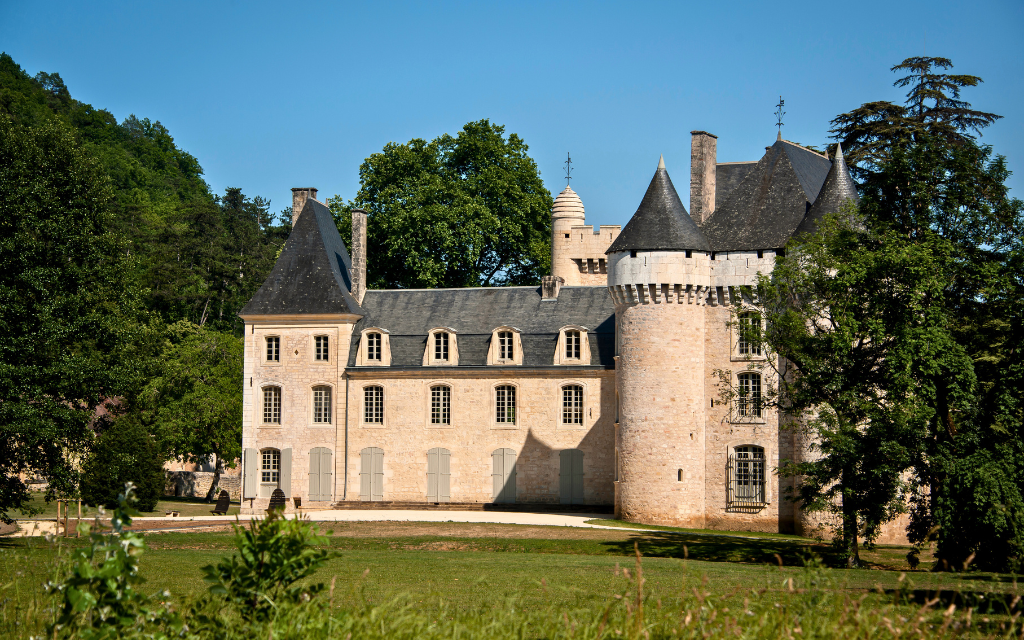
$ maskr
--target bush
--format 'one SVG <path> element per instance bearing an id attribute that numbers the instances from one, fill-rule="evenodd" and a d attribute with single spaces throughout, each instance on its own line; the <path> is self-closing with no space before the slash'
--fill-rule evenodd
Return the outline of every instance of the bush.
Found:
<path id="1" fill-rule="evenodd" d="M 136 488 L 137 508 L 142 511 L 154 511 L 158 499 L 162 496 L 165 482 L 163 467 L 164 460 L 159 447 L 143 425 L 133 416 L 124 416 L 116 420 L 99 438 L 92 453 L 84 462 L 81 483 L 81 497 L 88 504 L 112 509 L 117 507 L 126 483 L 131 482 Z"/>

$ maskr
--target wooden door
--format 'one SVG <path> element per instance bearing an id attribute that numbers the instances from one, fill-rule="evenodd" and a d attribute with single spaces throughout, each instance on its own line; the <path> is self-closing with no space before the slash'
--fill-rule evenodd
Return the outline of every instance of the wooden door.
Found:
<path id="1" fill-rule="evenodd" d="M 493 499 L 494 503 L 516 503 L 516 453 L 513 449 L 503 448 L 493 451 L 492 456 L 492 467 Z"/>

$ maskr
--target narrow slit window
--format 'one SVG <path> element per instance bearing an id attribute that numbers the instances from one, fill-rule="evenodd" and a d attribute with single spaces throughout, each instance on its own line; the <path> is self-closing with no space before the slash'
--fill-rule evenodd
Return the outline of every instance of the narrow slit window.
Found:
<path id="1" fill-rule="evenodd" d="M 329 361 L 329 336 L 315 336 L 315 360 L 320 361 Z"/>
<path id="2" fill-rule="evenodd" d="M 378 332 L 371 332 L 366 335 L 367 342 L 366 353 L 366 358 L 370 361 L 381 361 L 382 357 L 382 334 Z"/>
<path id="3" fill-rule="evenodd" d="M 266 424 L 281 424 L 281 388 L 276 386 L 263 388 L 263 422 Z"/>
<path id="4" fill-rule="evenodd" d="M 581 359 L 581 332 L 577 330 L 569 330 L 565 332 L 565 355 L 566 359 Z"/>
<path id="5" fill-rule="evenodd" d="M 331 400 L 331 388 L 326 386 L 318 386 L 313 389 L 313 423 L 330 424 L 332 419 Z"/>
<path id="6" fill-rule="evenodd" d="M 504 360 L 514 360 L 514 334 L 510 331 L 498 331 L 499 349 L 499 359 Z"/>
<path id="7" fill-rule="evenodd" d="M 384 391 L 383 387 L 377 386 L 369 386 L 364 389 L 364 422 L 372 424 L 383 424 L 384 416 Z"/>
<path id="8" fill-rule="evenodd" d="M 496 388 L 496 422 L 500 424 L 515 424 L 516 418 L 516 388 L 511 385 L 503 385 Z"/>
<path id="9" fill-rule="evenodd" d="M 268 336 L 266 339 L 266 360 L 269 362 L 278 362 L 280 359 L 280 338 L 277 336 Z"/>
<path id="10" fill-rule="evenodd" d="M 583 425 L 583 388 L 579 385 L 567 385 L 562 388 L 562 423 L 572 425 Z"/>
<path id="11" fill-rule="evenodd" d="M 438 332 L 434 334 L 434 357 L 435 361 L 446 362 L 449 358 L 449 336 L 447 332 Z"/>
<path id="12" fill-rule="evenodd" d="M 451 388 L 445 385 L 431 386 L 431 424 L 442 424 L 446 425 L 451 424 Z"/>

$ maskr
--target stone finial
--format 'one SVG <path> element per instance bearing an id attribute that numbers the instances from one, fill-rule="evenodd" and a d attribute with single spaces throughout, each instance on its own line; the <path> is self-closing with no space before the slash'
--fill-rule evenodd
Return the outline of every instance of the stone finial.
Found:
<path id="1" fill-rule="evenodd" d="M 358 303 L 362 304 L 366 289 L 367 245 L 367 213 L 361 209 L 353 209 L 351 213 L 352 225 L 351 256 L 351 293 Z"/>
<path id="2" fill-rule="evenodd" d="M 690 217 L 699 224 L 707 220 L 714 211 L 716 206 L 717 148 L 717 136 L 704 131 L 691 131 L 691 169 L 690 192 Z"/>
<path id="3" fill-rule="evenodd" d="M 560 290 L 565 281 L 561 276 L 542 276 L 542 283 L 541 287 L 542 291 L 542 301 L 553 301 L 557 300 Z"/>
<path id="4" fill-rule="evenodd" d="M 660 169 L 666 169 L 666 167 L 664 161 L 663 155 L 664 154 L 660 155 L 659 163 L 657 168 Z"/>
<path id="5" fill-rule="evenodd" d="M 292 226 L 294 227 L 308 198 L 316 199 L 317 192 L 317 188 L 292 188 L 293 200 L 293 205 Z"/>

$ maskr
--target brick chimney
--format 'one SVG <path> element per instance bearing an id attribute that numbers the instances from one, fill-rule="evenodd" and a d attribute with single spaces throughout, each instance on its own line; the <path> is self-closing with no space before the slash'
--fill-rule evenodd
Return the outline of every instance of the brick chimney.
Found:
<path id="1" fill-rule="evenodd" d="M 292 188 L 293 200 L 293 205 L 292 226 L 294 227 L 308 198 L 316 199 L 317 192 L 317 188 Z"/>
<path id="2" fill-rule="evenodd" d="M 367 213 L 361 209 L 355 209 L 351 211 L 352 229 L 351 252 L 351 277 L 352 287 L 351 292 L 356 301 L 361 304 L 366 290 L 367 229 Z"/>
<path id="3" fill-rule="evenodd" d="M 564 278 L 557 276 L 541 276 L 542 283 L 541 287 L 542 291 L 542 301 L 557 301 L 561 286 L 565 283 Z"/>
<path id="4" fill-rule="evenodd" d="M 715 211 L 716 177 L 716 162 L 717 136 L 704 131 L 691 131 L 691 174 L 690 197 L 690 217 L 699 224 L 706 220 Z"/>

